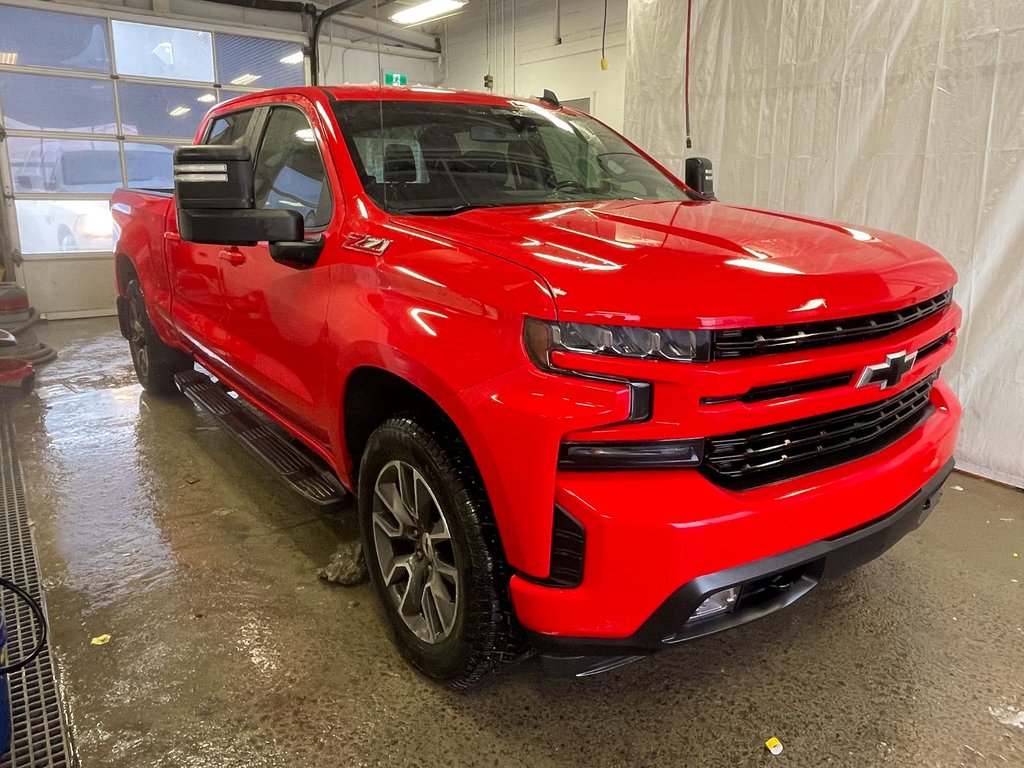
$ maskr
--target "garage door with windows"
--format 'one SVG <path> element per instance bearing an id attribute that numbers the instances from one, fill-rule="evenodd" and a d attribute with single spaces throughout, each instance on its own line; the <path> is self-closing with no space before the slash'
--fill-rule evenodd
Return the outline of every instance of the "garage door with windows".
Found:
<path id="1" fill-rule="evenodd" d="M 205 112 L 216 103 L 250 91 L 305 83 L 301 39 L 272 39 L 222 31 L 147 23 L 131 19 L 0 5 L 0 102 L 4 143 L 2 160 L 9 262 L 20 263 L 19 278 L 27 287 L 37 308 L 52 318 L 113 312 L 112 222 L 108 208 L 110 194 L 119 187 L 170 189 L 173 147 L 190 142 Z"/>

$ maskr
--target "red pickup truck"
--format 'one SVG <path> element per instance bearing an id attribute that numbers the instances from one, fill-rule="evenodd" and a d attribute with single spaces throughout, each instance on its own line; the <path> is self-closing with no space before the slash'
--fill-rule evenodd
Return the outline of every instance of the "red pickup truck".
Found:
<path id="1" fill-rule="evenodd" d="M 218 105 L 175 160 L 175 191 L 118 191 L 113 197 L 119 314 L 139 379 L 149 392 L 168 393 L 195 362 L 323 461 L 358 501 L 364 557 L 401 652 L 426 676 L 464 687 L 530 647 L 556 668 L 583 676 L 764 615 L 792 603 L 825 579 L 874 558 L 924 520 L 951 469 L 961 408 L 938 372 L 953 352 L 962 310 L 951 300 L 956 273 L 938 253 L 910 239 L 873 230 L 722 203 L 684 183 L 599 121 L 546 100 L 503 98 L 431 88 L 385 89 L 370 87 L 277 89 Z"/>

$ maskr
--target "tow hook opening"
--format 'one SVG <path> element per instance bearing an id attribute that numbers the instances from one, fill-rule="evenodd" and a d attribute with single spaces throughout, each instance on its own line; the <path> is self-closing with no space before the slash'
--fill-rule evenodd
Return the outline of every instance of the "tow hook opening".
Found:
<path id="1" fill-rule="evenodd" d="M 686 622 L 684 633 L 705 622 L 716 619 L 729 621 L 730 614 L 740 621 L 746 614 L 759 613 L 772 608 L 790 604 L 811 589 L 819 580 L 822 570 L 822 563 L 812 562 L 743 583 L 709 593 Z"/>

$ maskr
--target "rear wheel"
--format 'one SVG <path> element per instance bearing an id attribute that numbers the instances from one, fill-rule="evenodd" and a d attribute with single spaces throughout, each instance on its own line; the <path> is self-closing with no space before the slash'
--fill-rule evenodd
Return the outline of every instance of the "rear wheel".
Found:
<path id="1" fill-rule="evenodd" d="M 390 418 L 370 436 L 360 467 L 358 500 L 363 545 L 372 582 L 385 611 L 400 652 L 421 673 L 458 689 L 468 686 L 517 656 L 520 638 L 508 594 L 509 575 L 484 489 L 463 442 L 445 426 L 415 415 Z"/>
<path id="2" fill-rule="evenodd" d="M 193 367 L 192 358 L 187 354 L 164 343 L 159 337 L 149 319 L 141 289 L 137 280 L 133 280 L 128 284 L 125 294 L 127 318 L 128 340 L 138 381 L 149 392 L 160 395 L 170 395 L 178 392 L 173 379 L 175 374 Z"/>

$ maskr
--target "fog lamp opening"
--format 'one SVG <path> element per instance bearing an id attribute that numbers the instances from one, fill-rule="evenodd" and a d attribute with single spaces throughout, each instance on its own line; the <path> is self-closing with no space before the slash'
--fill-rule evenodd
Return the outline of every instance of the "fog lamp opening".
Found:
<path id="1" fill-rule="evenodd" d="M 688 621 L 701 620 L 722 614 L 732 612 L 739 596 L 740 587 L 731 587 L 711 594 L 697 609 Z"/>

